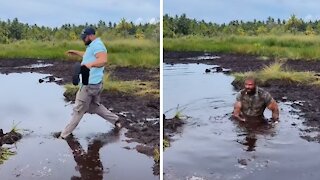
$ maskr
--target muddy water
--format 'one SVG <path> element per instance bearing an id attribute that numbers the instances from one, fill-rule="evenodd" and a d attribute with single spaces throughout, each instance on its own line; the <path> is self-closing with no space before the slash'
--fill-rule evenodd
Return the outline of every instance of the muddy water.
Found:
<path id="1" fill-rule="evenodd" d="M 0 179 L 44 179 L 48 180 L 65 179 L 76 179 L 80 177 L 84 179 L 129 179 L 146 180 L 159 179 L 152 174 L 153 159 L 137 152 L 134 148 L 136 143 L 127 143 L 124 134 L 126 130 L 124 128 L 118 133 L 112 131 L 113 125 L 106 122 L 98 116 L 94 115 L 85 115 L 78 127 L 74 132 L 74 138 L 67 141 L 52 137 L 53 132 L 61 131 L 69 120 L 72 110 L 72 105 L 64 101 L 63 93 L 65 88 L 54 83 L 39 83 L 38 79 L 49 76 L 45 74 L 29 73 L 25 73 L 19 74 L 13 73 L 8 75 L 0 75 L 1 88 L 0 99 L 0 127 L 6 132 L 12 128 L 13 124 L 17 124 L 24 137 L 14 145 L 5 147 L 11 148 L 16 154 L 0 165 Z"/>
<path id="2" fill-rule="evenodd" d="M 280 116 L 282 121 L 278 124 L 254 124 L 248 125 L 240 124 L 230 119 L 231 114 L 236 93 L 231 84 L 233 77 L 225 75 L 221 73 L 205 73 L 205 69 L 209 68 L 212 66 L 201 64 L 176 64 L 174 65 L 164 64 L 164 111 L 168 117 L 171 117 L 178 111 L 189 117 L 186 122 L 180 133 L 175 134 L 171 146 L 164 151 L 164 167 L 165 179 L 192 179 L 196 180 L 207 179 L 220 179 L 224 180 L 233 179 L 258 180 L 269 179 L 294 179 L 299 180 L 303 179 L 314 180 L 319 179 L 320 173 L 320 158 L 319 154 L 320 150 L 320 144 L 303 140 L 300 136 L 304 134 L 298 129 L 305 129 L 302 124 L 303 118 L 300 117 L 299 110 L 294 109 L 290 106 L 290 102 L 279 103 L 281 109 Z M 264 116 L 270 117 L 271 113 L 267 111 Z"/>

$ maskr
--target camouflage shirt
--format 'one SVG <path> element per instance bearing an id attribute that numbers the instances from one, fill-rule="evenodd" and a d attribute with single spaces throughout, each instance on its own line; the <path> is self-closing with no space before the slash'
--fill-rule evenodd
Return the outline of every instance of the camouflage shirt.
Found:
<path id="1" fill-rule="evenodd" d="M 265 109 L 271 102 L 273 98 L 271 96 L 268 92 L 260 88 L 256 87 L 256 91 L 254 95 L 248 95 L 244 89 L 239 92 L 236 97 L 236 100 L 240 102 L 241 102 L 241 111 L 244 115 L 249 116 L 263 116 L 263 113 Z"/>

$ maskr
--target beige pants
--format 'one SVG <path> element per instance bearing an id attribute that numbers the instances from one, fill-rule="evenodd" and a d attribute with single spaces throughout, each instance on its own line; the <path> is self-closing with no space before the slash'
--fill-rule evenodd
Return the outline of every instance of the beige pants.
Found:
<path id="1" fill-rule="evenodd" d="M 83 85 L 79 90 L 76 95 L 75 105 L 73 109 L 73 112 L 72 117 L 70 122 L 61 133 L 61 137 L 65 138 L 66 137 L 74 130 L 79 123 L 84 114 L 87 112 L 92 114 L 96 114 L 113 124 L 117 121 L 119 117 L 110 111 L 104 106 L 100 103 L 100 95 L 104 86 L 101 84 L 96 84 L 98 85 Z"/>

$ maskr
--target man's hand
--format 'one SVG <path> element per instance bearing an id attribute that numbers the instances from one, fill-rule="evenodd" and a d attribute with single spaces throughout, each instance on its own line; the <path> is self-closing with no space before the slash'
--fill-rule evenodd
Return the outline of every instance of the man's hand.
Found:
<path id="1" fill-rule="evenodd" d="M 70 55 L 77 55 L 75 51 L 76 50 L 69 50 L 65 52 L 67 53 L 65 54 Z"/>
<path id="2" fill-rule="evenodd" d="M 233 117 L 238 120 L 244 122 L 246 121 L 245 118 L 240 117 L 241 107 L 241 102 L 237 101 L 234 106 Z"/>
<path id="3" fill-rule="evenodd" d="M 89 69 L 91 69 L 93 67 L 93 63 L 88 63 L 83 65 L 85 66 Z"/>
<path id="4" fill-rule="evenodd" d="M 66 52 L 66 53 L 68 56 L 73 55 L 83 57 L 84 53 L 85 52 L 74 50 L 69 50 L 67 51 Z"/>
<path id="5" fill-rule="evenodd" d="M 273 98 L 271 102 L 267 107 L 268 109 L 272 111 L 272 118 L 270 118 L 274 121 L 272 122 L 275 122 L 279 121 L 279 110 L 278 105 L 274 99 Z"/>

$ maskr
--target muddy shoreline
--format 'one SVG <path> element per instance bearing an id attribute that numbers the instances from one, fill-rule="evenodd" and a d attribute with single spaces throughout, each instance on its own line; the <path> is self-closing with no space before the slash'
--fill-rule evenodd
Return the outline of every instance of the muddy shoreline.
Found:
<path id="1" fill-rule="evenodd" d="M 280 81 L 270 81 L 267 87 L 262 87 L 270 92 L 277 101 L 287 101 L 294 102 L 290 105 L 301 110 L 300 115 L 305 118 L 304 124 L 309 128 L 300 130 L 303 132 L 320 132 L 320 109 L 319 105 L 320 95 L 320 87 L 314 86 L 308 86 L 300 84 Z M 210 53 L 198 52 L 168 52 L 164 51 L 164 63 L 173 64 L 171 65 L 182 63 L 202 63 L 210 65 L 218 65 L 224 68 L 230 68 L 234 72 L 256 71 L 276 61 L 274 58 L 263 59 L 260 57 L 247 55 L 235 54 Z M 293 60 L 287 59 L 284 65 L 287 68 L 297 71 L 313 71 L 320 74 L 320 61 Z M 302 133 L 301 137 L 309 141 L 315 141 L 320 143 L 320 135 L 311 137 Z M 213 57 L 200 60 L 193 59 L 198 56 L 209 56 Z M 240 84 L 233 84 L 236 90 L 238 90 L 242 88 Z"/>
<path id="2" fill-rule="evenodd" d="M 137 151 L 152 157 L 155 148 L 159 148 L 159 140 L 160 134 L 159 130 L 160 126 L 159 121 L 159 115 L 160 99 L 151 95 L 137 96 L 116 92 L 103 92 L 101 96 L 102 104 L 120 116 L 120 120 L 128 130 L 125 134 L 126 137 L 130 138 L 130 142 L 137 142 L 142 144 L 136 148 Z M 26 59 L 0 59 L 0 73 L 5 74 L 31 72 L 49 74 L 57 78 L 62 78 L 61 81 L 56 81 L 57 84 L 62 85 L 72 82 L 72 67 L 75 61 L 46 60 Z M 111 73 L 112 78 L 120 80 L 130 80 L 153 81 L 159 88 L 159 68 L 147 69 L 142 68 L 120 67 L 106 67 L 106 71 Z M 154 174 L 159 174 L 159 170 L 158 165 L 154 165 Z M 39 63 L 40 67 L 32 66 Z M 140 151 L 142 145 L 144 150 Z M 75 97 L 67 97 L 71 99 Z M 124 114 L 119 112 L 126 112 Z"/>

